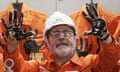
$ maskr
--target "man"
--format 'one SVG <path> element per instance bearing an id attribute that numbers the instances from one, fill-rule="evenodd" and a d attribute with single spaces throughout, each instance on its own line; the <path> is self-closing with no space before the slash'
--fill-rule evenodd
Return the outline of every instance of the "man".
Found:
<path id="1" fill-rule="evenodd" d="M 97 23 L 101 25 L 102 23 L 103 28 L 108 31 L 103 32 L 101 29 L 100 35 L 102 36 L 96 35 L 94 36 L 98 37 L 101 43 L 101 47 L 102 49 L 98 55 L 94 55 L 88 54 L 86 57 L 82 56 L 79 57 L 76 52 L 77 33 L 77 30 L 74 23 L 70 17 L 62 13 L 57 11 L 47 19 L 46 24 L 45 22 L 44 34 L 43 36 L 46 44 L 48 48 L 44 48 L 39 52 L 43 53 L 43 57 L 41 62 L 37 59 L 30 61 L 29 62 L 24 60 L 20 54 L 18 50 L 19 48 L 19 43 L 16 39 L 12 38 L 12 39 L 8 37 L 7 42 L 7 52 L 14 58 L 15 64 L 17 64 L 20 66 L 17 66 L 18 70 L 18 72 L 113 72 L 113 70 L 117 62 L 118 58 L 118 54 L 117 50 L 119 47 L 119 46 L 109 34 L 108 30 L 106 28 L 105 22 L 104 20 L 100 18 L 99 23 L 96 21 Z M 99 29 L 98 25 L 97 27 L 93 28 L 94 30 L 98 30 Z M 85 36 L 88 32 L 84 32 Z"/>

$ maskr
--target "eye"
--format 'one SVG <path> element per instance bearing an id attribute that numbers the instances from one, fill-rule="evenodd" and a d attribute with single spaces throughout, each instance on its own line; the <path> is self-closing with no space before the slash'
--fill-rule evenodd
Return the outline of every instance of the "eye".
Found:
<path id="1" fill-rule="evenodd" d="M 63 31 L 64 35 L 69 36 L 73 35 L 73 31 L 71 30 L 65 30 Z"/>
<path id="2" fill-rule="evenodd" d="M 73 36 L 73 31 L 71 30 L 58 30 L 54 31 L 51 31 L 50 34 L 51 36 L 58 37 L 62 32 L 62 36 L 63 35 L 67 37 L 71 36 L 72 34 Z"/>
<path id="3" fill-rule="evenodd" d="M 59 31 L 52 31 L 51 30 L 50 35 L 55 36 L 59 34 Z"/>

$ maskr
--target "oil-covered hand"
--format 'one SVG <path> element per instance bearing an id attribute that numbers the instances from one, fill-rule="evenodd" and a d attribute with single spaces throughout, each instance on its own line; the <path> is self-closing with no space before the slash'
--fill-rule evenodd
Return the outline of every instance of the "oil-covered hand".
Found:
<path id="1" fill-rule="evenodd" d="M 33 37 L 30 38 L 32 39 L 27 40 L 24 44 L 24 46 L 25 50 L 28 55 L 32 52 L 35 53 L 39 52 L 39 49 L 43 46 L 44 42 L 42 42 L 39 46 L 36 41 L 38 32 L 37 28 L 35 31 L 35 33 Z"/>
<path id="2" fill-rule="evenodd" d="M 80 37 L 80 48 L 76 48 L 76 50 L 78 54 L 79 58 L 81 56 L 86 56 L 87 54 L 91 52 L 92 47 L 91 43 L 89 47 L 88 44 L 89 46 L 88 41 L 88 40 L 89 39 Z"/>
<path id="3" fill-rule="evenodd" d="M 14 14 L 11 13 L 13 12 L 9 12 L 9 20 L 8 25 L 3 17 L 1 20 L 2 20 L 2 23 L 6 31 L 6 37 L 10 36 L 10 38 L 14 38 L 19 41 L 24 39 L 28 37 L 33 35 L 33 32 L 31 31 L 25 32 L 27 31 L 22 30 L 23 17 L 23 13 L 20 12 L 16 10 L 14 10 Z M 13 18 L 13 16 L 14 16 L 14 17 Z"/>
<path id="4" fill-rule="evenodd" d="M 91 29 L 88 31 L 84 32 L 84 35 L 92 35 L 96 36 L 102 40 L 106 40 L 109 36 L 109 33 L 108 33 L 105 20 L 103 18 L 99 17 L 97 10 L 97 5 L 92 3 L 88 4 L 87 2 L 86 7 L 87 13 L 83 12 L 83 15 L 90 24 L 91 25 Z"/>

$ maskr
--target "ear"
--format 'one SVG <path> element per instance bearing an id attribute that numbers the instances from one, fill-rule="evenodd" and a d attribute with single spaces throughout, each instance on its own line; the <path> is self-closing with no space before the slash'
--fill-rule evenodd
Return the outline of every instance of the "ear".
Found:
<path id="1" fill-rule="evenodd" d="M 78 45 L 78 37 L 76 35 L 76 48 Z"/>
<path id="2" fill-rule="evenodd" d="M 45 36 L 44 40 L 46 45 L 48 46 L 48 40 Z"/>
<path id="3" fill-rule="evenodd" d="M 45 39 L 45 44 L 49 50 L 50 45 L 49 47 L 49 42 L 47 37 L 45 37 L 44 41 Z"/>

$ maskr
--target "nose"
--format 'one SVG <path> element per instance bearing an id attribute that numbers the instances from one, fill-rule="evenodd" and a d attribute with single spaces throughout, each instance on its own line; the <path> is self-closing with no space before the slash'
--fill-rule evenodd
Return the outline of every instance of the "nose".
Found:
<path id="1" fill-rule="evenodd" d="M 64 38 L 65 36 L 63 32 L 60 32 L 58 38 Z"/>

